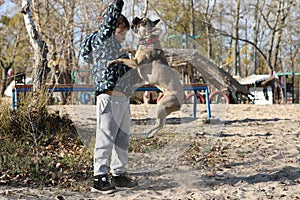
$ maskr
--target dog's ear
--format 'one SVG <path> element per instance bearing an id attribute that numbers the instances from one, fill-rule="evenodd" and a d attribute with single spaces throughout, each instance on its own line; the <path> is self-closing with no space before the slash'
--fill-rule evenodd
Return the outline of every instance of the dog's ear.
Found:
<path id="1" fill-rule="evenodd" d="M 142 19 L 141 19 L 137 17 L 133 18 L 131 25 L 131 29 L 134 29 L 132 30 L 136 29 L 136 28 L 138 24 Z"/>
<path id="2" fill-rule="evenodd" d="M 153 22 L 155 26 L 160 22 L 160 19 L 158 19 L 154 21 Z"/>
<path id="3" fill-rule="evenodd" d="M 137 32 L 137 29 L 136 31 L 138 23 L 142 20 L 138 17 L 135 17 L 132 21 L 131 29 L 135 32 Z"/>
<path id="4" fill-rule="evenodd" d="M 143 19 L 141 19 L 138 17 L 134 17 L 134 19 L 132 21 L 132 25 L 136 25 Z"/>

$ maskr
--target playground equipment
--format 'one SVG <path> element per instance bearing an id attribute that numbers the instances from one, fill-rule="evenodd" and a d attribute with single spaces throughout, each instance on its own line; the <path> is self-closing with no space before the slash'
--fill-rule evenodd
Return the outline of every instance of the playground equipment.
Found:
<path id="1" fill-rule="evenodd" d="M 204 57 L 200 55 L 198 51 L 193 49 L 166 49 L 165 52 L 170 66 L 178 66 L 178 64 L 183 65 L 190 65 L 196 69 L 200 73 L 207 83 L 208 83 L 215 87 L 217 90 L 210 93 L 210 102 L 221 103 L 238 103 L 238 96 L 239 94 L 247 96 L 251 95 L 247 87 L 247 86 L 242 85 L 227 72 L 222 69 L 209 60 Z"/>

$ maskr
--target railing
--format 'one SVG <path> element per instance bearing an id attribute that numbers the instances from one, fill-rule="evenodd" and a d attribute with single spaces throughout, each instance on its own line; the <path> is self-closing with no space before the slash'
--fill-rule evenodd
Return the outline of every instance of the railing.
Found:
<path id="1" fill-rule="evenodd" d="M 184 84 L 182 89 L 189 91 L 194 91 L 194 97 L 193 108 L 192 117 L 196 119 L 197 105 L 197 95 L 198 91 L 205 90 L 205 96 L 207 111 L 208 118 L 211 118 L 211 114 L 209 96 L 209 89 L 207 84 Z M 45 85 L 45 89 L 49 92 L 94 92 L 94 86 L 92 85 L 78 85 L 62 84 L 58 84 L 56 85 Z M 18 84 L 13 87 L 12 92 L 12 106 L 13 110 L 16 106 L 18 101 L 18 94 L 21 92 L 28 92 L 32 90 L 32 84 Z M 136 88 L 135 87 L 135 91 L 161 91 L 156 86 L 152 85 L 143 85 L 143 86 Z"/>

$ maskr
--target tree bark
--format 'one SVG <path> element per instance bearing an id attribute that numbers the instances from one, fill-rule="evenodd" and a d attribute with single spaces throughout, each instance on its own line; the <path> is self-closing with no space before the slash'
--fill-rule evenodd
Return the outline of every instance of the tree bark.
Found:
<path id="1" fill-rule="evenodd" d="M 26 29 L 28 33 L 30 40 L 30 42 L 34 50 L 34 56 L 33 77 L 34 82 L 33 87 L 33 91 L 36 92 L 40 90 L 47 77 L 47 73 L 51 70 L 47 67 L 47 58 L 48 48 L 46 42 L 44 42 L 37 30 L 35 26 L 34 21 L 32 16 L 32 12 L 30 8 L 32 1 L 30 0 L 22 0 L 22 12 Z"/>
<path id="2" fill-rule="evenodd" d="M 256 0 L 254 14 L 254 20 L 255 18 L 253 25 L 254 34 L 253 35 L 254 38 L 253 39 L 254 42 L 253 42 L 256 46 L 258 45 L 259 29 L 260 22 L 259 13 L 259 0 Z M 259 54 L 256 48 L 253 48 L 254 58 L 254 66 L 252 70 L 251 74 L 256 74 L 257 70 L 257 66 L 259 65 Z"/>
<path id="3" fill-rule="evenodd" d="M 144 1 L 145 5 L 143 12 L 143 16 L 146 17 L 148 10 L 148 4 L 149 4 L 148 0 L 146 0 Z"/>
<path id="4" fill-rule="evenodd" d="M 240 40 L 236 39 L 234 41 L 234 53 L 233 57 L 234 71 L 234 75 L 236 75 L 240 76 L 239 56 L 239 49 L 238 45 L 239 41 Z M 239 29 L 240 7 L 240 0 L 236 0 L 235 20 L 234 27 L 234 36 L 235 38 L 239 38 Z"/>
<path id="5" fill-rule="evenodd" d="M 3 98 L 5 90 L 7 86 L 7 74 L 10 67 L 10 66 L 5 67 L 3 62 L 1 61 L 3 60 L 0 60 L 0 64 L 2 69 L 2 78 L 0 87 L 1 89 L 1 95 Z"/>

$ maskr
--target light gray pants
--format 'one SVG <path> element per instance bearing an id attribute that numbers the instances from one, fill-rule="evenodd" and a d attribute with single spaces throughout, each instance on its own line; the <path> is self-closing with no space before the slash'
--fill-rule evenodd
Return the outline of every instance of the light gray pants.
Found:
<path id="1" fill-rule="evenodd" d="M 94 153 L 94 176 L 99 175 L 107 174 L 110 167 L 110 172 L 114 175 L 118 175 L 125 172 L 125 166 L 128 161 L 128 154 L 130 134 L 130 108 L 129 99 L 126 97 L 121 97 L 111 96 L 107 94 L 100 94 L 97 98 L 97 110 L 96 108 L 97 122 L 96 137 Z"/>

